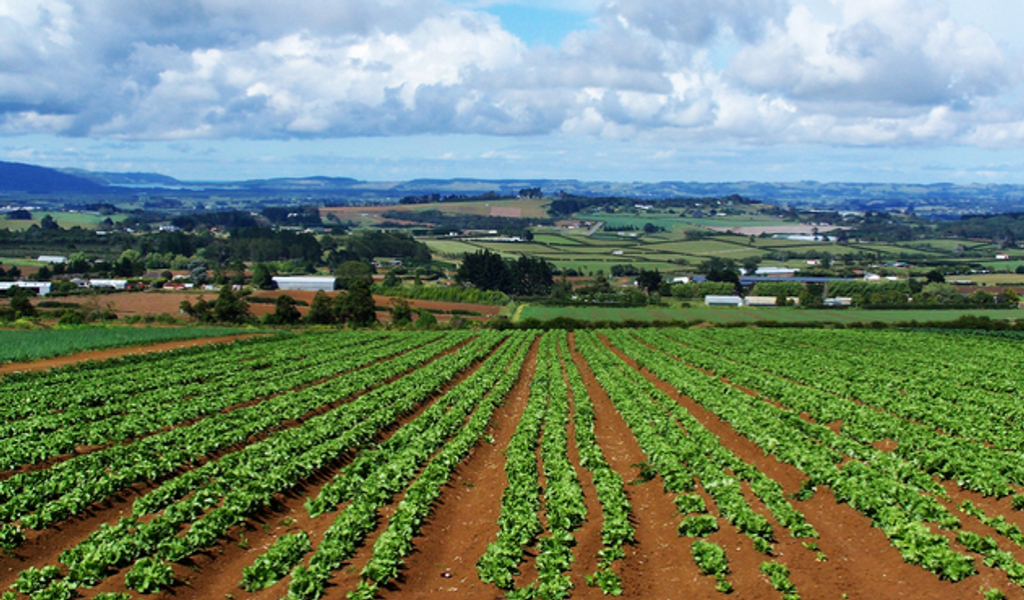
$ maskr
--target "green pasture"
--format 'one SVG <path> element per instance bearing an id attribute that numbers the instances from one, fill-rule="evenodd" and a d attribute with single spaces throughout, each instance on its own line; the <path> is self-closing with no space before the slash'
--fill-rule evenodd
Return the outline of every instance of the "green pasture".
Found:
<path id="1" fill-rule="evenodd" d="M 874 322 L 892 323 L 914 321 L 922 322 L 937 321 L 951 321 L 966 315 L 985 316 L 995 319 L 1018 319 L 1024 317 L 1024 311 L 1018 309 L 990 310 L 981 309 L 949 310 L 872 310 L 858 309 L 808 310 L 796 308 L 713 307 L 695 306 L 686 308 L 676 307 L 641 307 L 629 308 L 607 307 L 561 307 L 527 306 L 517 312 L 517 320 L 532 318 L 546 320 L 561 317 L 593 321 L 688 321 L 701 320 L 713 323 L 724 323 L 770 321 L 798 323 L 805 322 L 835 322 L 839 323 Z"/>
<path id="2" fill-rule="evenodd" d="M 425 240 L 426 244 L 431 251 L 441 254 L 458 254 L 477 252 L 480 248 L 465 242 L 454 240 Z"/>
<path id="3" fill-rule="evenodd" d="M 29 229 L 33 225 L 39 225 L 43 217 L 50 215 L 60 227 L 67 229 L 78 226 L 84 229 L 97 229 L 102 221 L 109 217 L 92 213 L 49 211 L 37 211 L 32 213 L 32 220 L 11 220 L 4 218 L 0 218 L 0 229 L 6 229 L 12 231 L 21 231 Z M 126 215 L 120 214 L 109 216 L 112 221 L 117 222 L 127 219 Z"/>
<path id="4" fill-rule="evenodd" d="M 535 234 L 533 241 L 538 243 L 559 246 L 581 246 L 582 242 L 577 239 L 574 239 L 565 235 L 553 234 Z"/>

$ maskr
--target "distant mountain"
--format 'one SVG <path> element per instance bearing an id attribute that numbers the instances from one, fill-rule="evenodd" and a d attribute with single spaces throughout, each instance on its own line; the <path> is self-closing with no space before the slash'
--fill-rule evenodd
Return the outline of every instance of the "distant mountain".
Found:
<path id="1" fill-rule="evenodd" d="M 292 202 L 355 203 L 391 203 L 408 196 L 453 195 L 477 196 L 493 192 L 504 197 L 515 197 L 523 188 L 540 188 L 545 196 L 623 197 L 646 201 L 683 197 L 721 197 L 736 195 L 768 203 L 804 209 L 851 211 L 905 211 L 936 219 L 957 218 L 963 214 L 1024 212 L 1024 185 L 980 184 L 960 185 L 947 183 L 925 184 L 860 183 L 802 181 L 796 182 L 650 182 L 583 181 L 572 179 L 506 179 L 494 180 L 467 178 L 437 179 L 419 179 L 407 181 L 363 181 L 351 178 L 322 176 L 272 178 L 241 181 L 183 181 L 156 173 L 113 173 L 66 169 L 58 170 L 24 164 L 0 162 L 0 193 L 57 194 L 85 194 L 104 193 L 121 196 L 134 194 L 159 195 L 163 189 L 177 198 L 207 198 L 212 194 L 229 198 Z"/>
<path id="2" fill-rule="evenodd" d="M 0 193 L 23 193 L 36 195 L 51 194 L 96 194 L 106 192 L 106 187 L 89 179 L 65 173 L 54 169 L 19 163 L 0 162 Z"/>
<path id="3" fill-rule="evenodd" d="M 127 173 L 95 172 L 79 169 L 60 169 L 61 172 L 86 179 L 103 186 L 144 187 L 159 186 L 174 187 L 184 185 L 179 181 L 172 177 L 156 173 L 132 172 Z"/>

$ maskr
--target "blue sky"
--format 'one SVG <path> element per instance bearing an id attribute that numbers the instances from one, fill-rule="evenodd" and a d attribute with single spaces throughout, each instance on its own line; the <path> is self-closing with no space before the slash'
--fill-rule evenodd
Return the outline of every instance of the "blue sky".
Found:
<path id="1" fill-rule="evenodd" d="M 381 181 L 422 177 L 569 178 L 594 180 L 976 182 L 1024 183 L 1024 44 L 1015 28 L 1024 21 L 1024 2 L 944 0 L 579 0 L 492 2 L 485 0 L 311 0 L 291 7 L 275 0 L 197 0 L 187 3 L 115 0 L 0 0 L 0 160 L 111 171 L 156 171 L 184 179 L 220 180 L 319 174 Z"/>

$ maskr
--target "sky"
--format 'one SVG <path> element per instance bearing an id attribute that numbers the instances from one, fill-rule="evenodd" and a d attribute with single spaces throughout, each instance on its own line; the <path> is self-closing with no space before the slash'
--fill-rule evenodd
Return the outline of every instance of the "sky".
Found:
<path id="1" fill-rule="evenodd" d="M 159 172 L 188 181 L 322 175 L 382 181 L 449 177 L 574 179 L 618 181 L 794 181 L 1024 183 L 1024 43 L 1017 30 L 1024 21 L 1024 3 L 1013 0 L 310 0 L 299 3 L 259 0 L 0 0 L 0 160 L 104 171 Z"/>

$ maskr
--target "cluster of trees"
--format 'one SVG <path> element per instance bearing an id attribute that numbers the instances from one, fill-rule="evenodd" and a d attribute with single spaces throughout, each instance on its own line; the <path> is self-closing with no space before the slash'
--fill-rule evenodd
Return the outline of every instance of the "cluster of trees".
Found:
<path id="1" fill-rule="evenodd" d="M 473 286 L 481 290 L 494 290 L 517 296 L 547 296 L 551 294 L 554 278 L 554 269 L 545 259 L 522 256 L 512 261 L 507 261 L 498 254 L 485 249 L 474 253 L 466 253 L 456 275 L 456 280 L 460 283 Z"/>
<path id="2" fill-rule="evenodd" d="M 266 325 L 296 325 L 302 323 L 326 325 L 349 325 L 355 327 L 367 327 L 377 322 L 375 303 L 369 286 L 364 280 L 355 281 L 347 292 L 336 294 L 333 298 L 324 292 L 318 292 L 314 297 L 307 314 L 304 318 L 298 308 L 298 301 L 285 293 L 276 298 L 274 311 L 266 315 L 261 322 Z M 209 302 L 201 296 L 193 303 L 183 299 L 179 307 L 182 313 L 202 323 L 253 324 L 259 321 L 252 313 L 244 293 L 232 290 L 230 286 L 223 286 L 214 302 Z"/>

